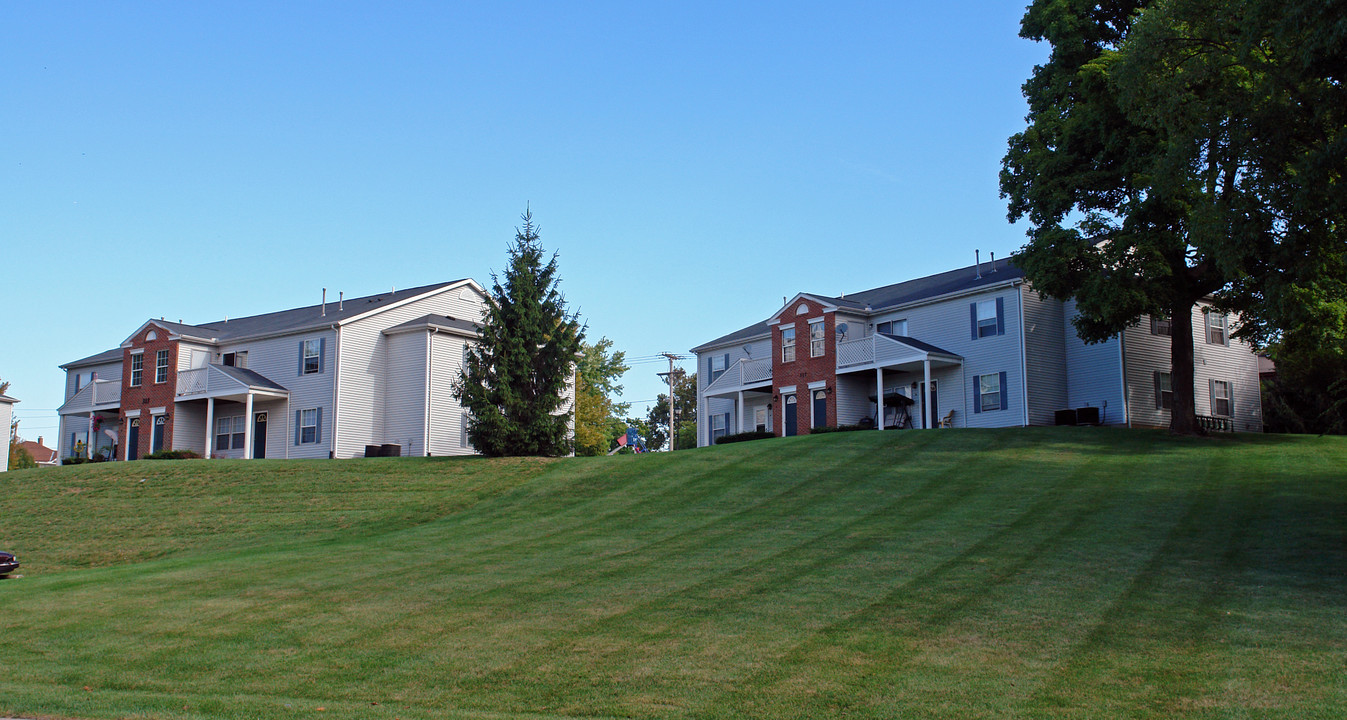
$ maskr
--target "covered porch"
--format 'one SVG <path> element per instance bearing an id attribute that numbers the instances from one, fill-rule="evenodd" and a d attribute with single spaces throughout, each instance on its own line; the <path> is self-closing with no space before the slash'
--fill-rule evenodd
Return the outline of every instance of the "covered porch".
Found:
<path id="1" fill-rule="evenodd" d="M 58 409 L 60 424 L 58 447 L 60 457 L 83 457 L 92 460 L 96 454 L 101 454 L 106 460 L 118 459 L 121 435 L 120 430 L 121 380 L 93 380 L 81 389 Z M 72 443 L 72 434 L 76 437 Z"/>
<path id="2" fill-rule="evenodd" d="M 231 366 L 212 364 L 205 367 L 179 371 L 175 401 L 175 447 L 198 450 L 206 459 L 227 457 L 247 459 L 268 457 L 268 448 L 282 448 L 287 433 L 290 394 L 288 389 L 252 370 Z"/>
<path id="3" fill-rule="evenodd" d="M 839 422 L 842 422 L 840 409 L 844 403 L 857 408 L 864 398 L 865 404 L 874 403 L 875 409 L 872 415 L 877 429 L 904 427 L 904 409 L 913 427 L 937 428 L 948 414 L 941 415 L 942 407 L 961 407 L 962 403 L 941 403 L 938 389 L 942 383 L 948 386 L 951 375 L 962 371 L 963 357 L 910 337 L 877 333 L 869 337 L 838 343 Z M 961 382 L 955 382 L 954 386 L 961 389 Z"/>
<path id="4" fill-rule="evenodd" d="M 772 358 L 758 359 L 741 359 L 735 362 L 704 389 L 703 394 L 707 401 L 707 441 L 713 444 L 717 436 L 751 431 L 760 427 L 765 430 L 771 430 L 771 414 L 768 410 L 772 395 Z"/>

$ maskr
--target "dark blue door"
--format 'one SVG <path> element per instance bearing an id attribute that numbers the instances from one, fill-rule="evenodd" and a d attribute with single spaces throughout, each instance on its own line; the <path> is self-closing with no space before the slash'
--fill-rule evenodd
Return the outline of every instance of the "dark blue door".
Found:
<path id="1" fill-rule="evenodd" d="M 164 440 L 166 421 L 165 415 L 155 416 L 153 423 L 151 452 L 157 452 L 164 449 Z"/>
<path id="2" fill-rule="evenodd" d="M 813 391 L 813 400 L 812 421 L 811 428 L 826 427 L 826 392 L 822 390 Z"/>
<path id="3" fill-rule="evenodd" d="M 127 443 L 128 453 L 128 460 L 134 460 L 138 459 L 140 424 L 140 418 L 132 418 L 128 420 L 130 424 Z"/>
<path id="4" fill-rule="evenodd" d="M 264 459 L 266 456 L 266 435 L 268 418 L 265 412 L 255 413 L 255 419 L 253 435 L 253 459 Z"/>
<path id="5" fill-rule="evenodd" d="M 784 401 L 785 406 L 784 415 L 784 420 L 785 424 L 784 431 L 784 436 L 795 436 L 797 433 L 797 414 L 798 406 L 796 396 L 792 394 L 787 396 Z"/>

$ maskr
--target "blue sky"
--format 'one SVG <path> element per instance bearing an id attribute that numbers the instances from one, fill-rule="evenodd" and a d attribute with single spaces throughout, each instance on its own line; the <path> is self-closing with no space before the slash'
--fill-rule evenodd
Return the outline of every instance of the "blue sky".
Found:
<path id="1" fill-rule="evenodd" d="M 606 335 L 633 358 L 679 351 L 765 318 L 794 292 L 852 292 L 972 263 L 974 248 L 1006 255 L 1024 243 L 1024 228 L 1008 224 L 996 179 L 1007 138 L 1024 127 L 1021 84 L 1048 49 L 1017 37 L 1023 5 L 992 2 L 890 3 L 303 3 L 6 3 L 0 10 L 0 298 L 0 378 L 11 381 L 24 437 L 54 436 L 63 376 L 57 365 L 115 347 L 149 317 L 204 322 L 317 303 L 322 288 L 357 296 L 470 276 L 485 284 L 501 268 L 521 212 L 531 204 L 546 249 L 559 251 L 564 292 L 595 338 Z M 624 383 L 637 412 L 659 392 L 658 364 L 635 364 Z"/>

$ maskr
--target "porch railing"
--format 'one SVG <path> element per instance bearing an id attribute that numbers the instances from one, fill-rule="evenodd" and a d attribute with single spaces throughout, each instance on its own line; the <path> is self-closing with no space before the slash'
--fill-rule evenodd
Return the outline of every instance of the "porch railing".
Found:
<path id="1" fill-rule="evenodd" d="M 742 368 L 742 384 L 748 384 L 772 379 L 772 361 L 770 357 L 766 359 L 748 360 L 741 360 Z"/>
<path id="2" fill-rule="evenodd" d="M 875 335 L 865 338 L 840 342 L 837 346 L 837 364 L 839 368 L 867 364 L 874 361 L 875 353 Z"/>
<path id="3" fill-rule="evenodd" d="M 1220 417 L 1197 415 L 1196 418 L 1200 427 L 1210 431 L 1225 432 L 1234 432 L 1234 426 L 1233 419 L 1228 417 Z"/>
<path id="4" fill-rule="evenodd" d="M 180 370 L 177 374 L 177 385 L 176 394 L 180 396 L 204 393 L 208 390 L 208 367 Z"/>
<path id="5" fill-rule="evenodd" d="M 120 400 L 121 384 L 120 380 L 97 380 L 92 383 L 91 398 L 91 405 L 119 404 Z"/>

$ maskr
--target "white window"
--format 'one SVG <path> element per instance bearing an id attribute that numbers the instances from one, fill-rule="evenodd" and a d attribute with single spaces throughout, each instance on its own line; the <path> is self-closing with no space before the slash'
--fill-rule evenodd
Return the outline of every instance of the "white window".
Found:
<path id="1" fill-rule="evenodd" d="M 899 320 L 882 322 L 876 325 L 876 332 L 884 334 L 899 336 L 907 336 L 907 321 L 903 319 Z"/>
<path id="2" fill-rule="evenodd" d="M 317 442 L 317 435 L 318 431 L 317 422 L 318 409 L 306 409 L 301 411 L 301 417 L 300 440 L 301 444 L 313 443 Z"/>
<path id="3" fill-rule="evenodd" d="M 824 355 L 825 349 L 825 326 L 824 321 L 822 319 L 809 322 L 810 350 L 811 357 L 820 357 Z"/>
<path id="4" fill-rule="evenodd" d="M 1231 392 L 1230 383 L 1226 381 L 1212 380 L 1212 415 L 1228 417 L 1232 415 L 1231 410 Z"/>
<path id="5" fill-rule="evenodd" d="M 303 344 L 303 374 L 312 374 L 319 373 L 321 369 L 321 345 L 320 340 L 305 340 Z"/>
<path id="6" fill-rule="evenodd" d="M 782 337 L 782 362 L 793 362 L 795 359 L 795 327 L 782 328 L 781 339 Z"/>
<path id="7" fill-rule="evenodd" d="M 712 356 L 710 360 L 710 375 L 709 382 L 713 382 L 721 376 L 725 372 L 726 368 L 727 356 L 721 353 L 720 355 Z"/>
<path id="8" fill-rule="evenodd" d="M 998 323 L 997 304 L 995 300 L 977 301 L 977 334 L 978 338 L 998 335 Z"/>
<path id="9" fill-rule="evenodd" d="M 1155 377 L 1156 403 L 1156 409 L 1172 410 L 1173 404 L 1172 375 L 1168 372 L 1156 372 Z"/>
<path id="10" fill-rule="evenodd" d="M 1000 378 L 998 374 L 987 374 L 979 377 L 979 398 L 980 408 L 982 412 L 992 411 L 1001 409 L 1001 395 Z"/>
<path id="11" fill-rule="evenodd" d="M 1214 312 L 1208 312 L 1206 316 L 1208 331 L 1207 343 L 1212 344 L 1224 345 L 1228 344 L 1227 321 L 1226 315 Z"/>
<path id="12" fill-rule="evenodd" d="M 711 417 L 712 422 L 711 433 L 712 441 L 726 434 L 726 426 L 727 416 L 724 414 L 716 414 Z"/>
<path id="13" fill-rule="evenodd" d="M 142 385 L 143 367 L 143 354 L 138 353 L 131 355 L 131 362 L 130 387 L 138 387 Z"/>
<path id="14" fill-rule="evenodd" d="M 166 349 L 157 350 L 156 357 L 155 383 L 160 384 L 164 383 L 168 380 L 169 360 L 169 351 Z"/>
<path id="15" fill-rule="evenodd" d="M 1172 320 L 1168 317 L 1163 317 L 1151 316 L 1151 334 L 1155 335 L 1172 336 Z"/>
<path id="16" fill-rule="evenodd" d="M 243 449 L 245 440 L 245 424 L 246 418 L 242 416 L 220 417 L 217 422 L 215 450 Z"/>

